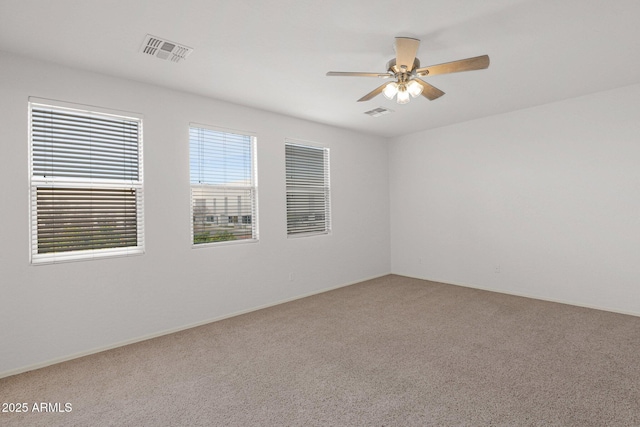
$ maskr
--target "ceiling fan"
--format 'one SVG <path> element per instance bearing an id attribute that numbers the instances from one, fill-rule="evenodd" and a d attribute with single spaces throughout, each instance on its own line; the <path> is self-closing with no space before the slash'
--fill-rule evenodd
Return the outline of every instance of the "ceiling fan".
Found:
<path id="1" fill-rule="evenodd" d="M 479 56 L 421 68 L 419 60 L 416 55 L 421 40 L 405 37 L 395 37 L 395 44 L 396 58 L 390 60 L 387 64 L 387 73 L 365 72 L 328 72 L 326 76 L 345 76 L 391 78 L 395 79 L 395 81 L 384 83 L 358 100 L 358 102 L 370 100 L 381 93 L 390 101 L 395 96 L 398 104 L 408 103 L 412 97 L 422 95 L 430 100 L 435 100 L 445 93 L 418 77 L 483 69 L 488 68 L 490 61 L 488 55 Z"/>

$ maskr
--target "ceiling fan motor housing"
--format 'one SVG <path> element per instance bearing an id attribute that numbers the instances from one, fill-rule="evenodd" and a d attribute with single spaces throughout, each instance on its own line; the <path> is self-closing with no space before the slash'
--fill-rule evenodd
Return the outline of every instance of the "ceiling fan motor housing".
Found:
<path id="1" fill-rule="evenodd" d="M 413 65 L 410 70 L 406 70 L 396 65 L 396 57 L 387 62 L 386 66 L 388 72 L 393 73 L 396 78 L 400 74 L 406 74 L 410 75 L 413 74 L 412 71 L 420 68 L 420 60 L 417 58 L 414 59 Z"/>

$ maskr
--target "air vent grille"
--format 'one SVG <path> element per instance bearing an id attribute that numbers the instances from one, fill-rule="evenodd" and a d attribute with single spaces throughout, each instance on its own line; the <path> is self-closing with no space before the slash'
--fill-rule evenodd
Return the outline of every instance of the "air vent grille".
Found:
<path id="1" fill-rule="evenodd" d="M 193 50 L 192 48 L 151 35 L 147 35 L 141 47 L 141 53 L 153 56 L 157 58 L 174 62 L 178 62 L 181 60 L 186 58 Z"/>
<path id="2" fill-rule="evenodd" d="M 383 107 L 379 107 L 369 111 L 366 111 L 364 114 L 370 115 L 372 117 L 378 117 L 382 115 L 389 114 L 393 112 L 393 110 L 387 109 Z"/>

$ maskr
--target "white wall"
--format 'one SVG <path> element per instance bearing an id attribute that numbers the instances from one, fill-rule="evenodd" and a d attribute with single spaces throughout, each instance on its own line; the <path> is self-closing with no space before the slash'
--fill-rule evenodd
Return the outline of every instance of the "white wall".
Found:
<path id="1" fill-rule="evenodd" d="M 386 140 L 188 94 L 0 53 L 0 183 L 0 377 L 31 367 L 304 295 L 390 273 L 390 261 L 388 165 Z M 144 114 L 144 157 L 146 254 L 142 256 L 37 266 L 29 265 L 27 97 L 32 96 Z M 188 122 L 257 132 L 260 243 L 192 249 L 190 243 L 188 148 Z M 284 143 L 285 137 L 317 142 L 330 148 L 332 191 L 332 235 L 286 239 Z M 288 281 L 290 272 L 294 272 L 294 281 Z"/>
<path id="2" fill-rule="evenodd" d="M 640 85 L 627 87 L 397 138 L 390 144 L 391 252 L 393 273 L 640 315 Z"/>

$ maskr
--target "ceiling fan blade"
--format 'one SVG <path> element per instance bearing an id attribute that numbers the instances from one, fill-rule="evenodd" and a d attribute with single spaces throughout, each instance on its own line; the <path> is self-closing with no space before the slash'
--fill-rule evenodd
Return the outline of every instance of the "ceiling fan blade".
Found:
<path id="1" fill-rule="evenodd" d="M 418 39 L 403 37 L 395 37 L 396 62 L 396 66 L 399 70 L 405 66 L 408 73 L 413 69 L 414 62 L 420 42 Z"/>
<path id="2" fill-rule="evenodd" d="M 422 95 L 430 100 L 434 100 L 440 97 L 445 94 L 443 91 L 418 78 L 415 78 L 414 81 L 418 82 L 423 88 Z"/>
<path id="3" fill-rule="evenodd" d="M 422 68 L 416 70 L 416 74 L 421 76 L 430 75 L 428 76 L 434 75 L 451 73 L 474 70 L 485 69 L 489 67 L 490 61 L 488 55 L 483 55 L 481 56 L 445 63 Z"/>
<path id="4" fill-rule="evenodd" d="M 326 73 L 327 76 L 343 76 L 366 77 L 371 77 L 388 78 L 392 76 L 391 74 L 387 73 L 364 72 L 337 72 L 331 71 Z"/>
<path id="5" fill-rule="evenodd" d="M 384 83 L 386 84 L 381 85 L 358 100 L 357 102 L 367 101 L 371 99 L 380 94 L 389 83 Z"/>

